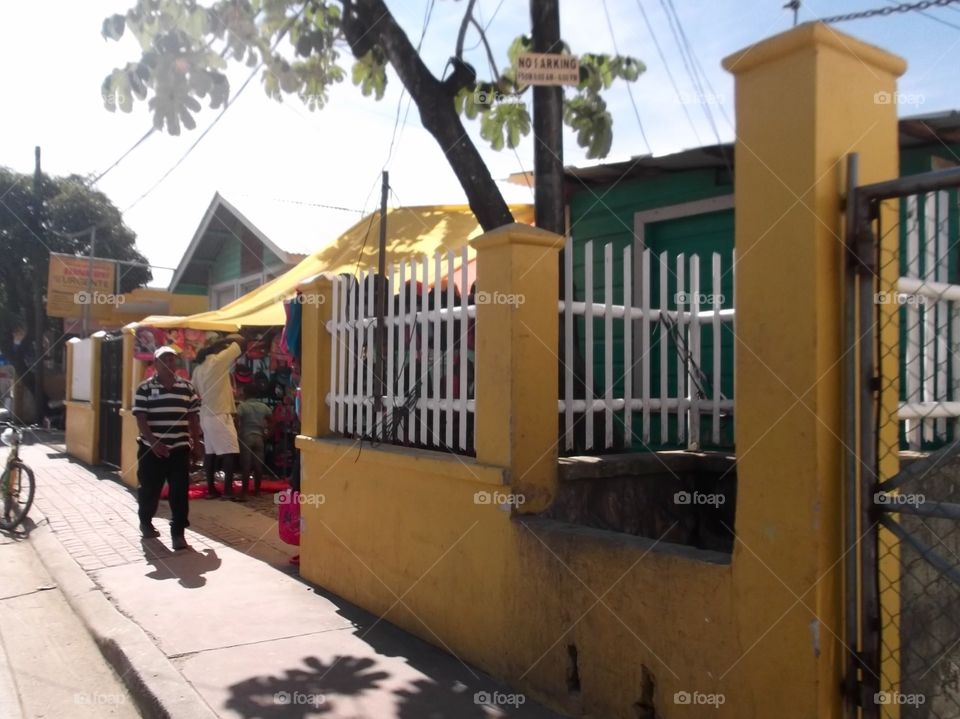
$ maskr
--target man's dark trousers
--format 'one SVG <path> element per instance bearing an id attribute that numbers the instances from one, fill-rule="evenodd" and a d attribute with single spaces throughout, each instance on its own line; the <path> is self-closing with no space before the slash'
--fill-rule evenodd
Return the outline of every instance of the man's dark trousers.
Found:
<path id="1" fill-rule="evenodd" d="M 151 451 L 141 445 L 138 449 L 138 513 L 141 526 L 150 524 L 157 510 L 164 481 L 168 484 L 169 490 L 168 497 L 171 513 L 171 535 L 176 536 L 183 536 L 185 528 L 189 526 L 188 516 L 189 506 L 188 494 L 190 449 L 185 447 L 171 450 L 169 456 L 165 458 L 158 457 Z"/>

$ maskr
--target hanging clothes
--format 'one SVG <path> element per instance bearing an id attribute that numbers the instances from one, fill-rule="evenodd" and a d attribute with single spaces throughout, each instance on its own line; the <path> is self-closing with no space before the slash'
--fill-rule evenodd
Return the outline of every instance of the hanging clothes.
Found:
<path id="1" fill-rule="evenodd" d="M 289 353 L 295 357 L 298 362 L 301 360 L 301 346 L 302 300 L 302 295 L 299 291 L 295 299 L 284 303 L 284 307 L 287 318 L 287 321 L 283 331 L 283 344 Z"/>

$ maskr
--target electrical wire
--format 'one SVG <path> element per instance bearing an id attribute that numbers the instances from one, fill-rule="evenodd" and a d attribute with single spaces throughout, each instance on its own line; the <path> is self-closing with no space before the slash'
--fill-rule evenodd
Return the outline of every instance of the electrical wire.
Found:
<path id="1" fill-rule="evenodd" d="M 637 5 L 666 72 L 670 82 L 679 101 L 682 109 L 700 147 L 704 144 L 701 139 L 687 107 L 675 78 L 671 70 L 664 52 L 641 1 L 642 0 L 636 0 Z"/>
<path id="2" fill-rule="evenodd" d="M 710 108 L 710 100 L 700 79 L 700 75 L 706 76 L 702 69 L 683 28 L 682 23 L 673 4 L 673 0 L 659 0 L 667 16 L 670 27 L 683 59 L 685 67 L 700 99 L 700 104 L 716 139 L 717 144 L 721 145 L 722 141 L 712 112 Z M 732 173 L 732 169 L 726 155 L 724 153 L 723 160 L 728 172 Z"/>
<path id="3" fill-rule="evenodd" d="M 500 0 L 489 20 L 484 24 L 482 33 L 485 34 L 493 22 L 504 3 L 504 0 Z M 479 48 L 483 41 L 481 37 L 474 45 L 469 48 L 465 48 L 463 52 L 469 52 Z"/>
<path id="4" fill-rule="evenodd" d="M 628 82 L 626 84 L 628 94 L 640 131 L 641 136 L 647 148 L 648 154 L 653 155 L 652 148 L 646 135 L 637 104 L 632 91 L 632 83 Z M 607 0 L 602 0 L 603 9 L 615 53 L 620 55 L 611 19 L 608 11 Z"/>
<path id="5" fill-rule="evenodd" d="M 127 150 L 115 161 L 92 180 L 88 183 L 88 187 L 92 187 L 102 179 L 107 174 L 117 166 L 129 155 L 143 143 L 148 138 L 156 132 L 156 127 L 151 127 L 148 131 Z"/>
<path id="6" fill-rule="evenodd" d="M 112 170 L 147 139 L 157 131 L 157 127 L 151 127 L 137 142 L 126 151 L 113 163 L 88 183 L 88 187 L 91 187 L 101 180 L 102 178 Z M 230 48 L 226 47 L 220 53 L 220 57 L 224 59 Z M 262 8 L 254 14 L 254 21 L 260 15 L 263 10 Z M 209 49 L 213 43 L 213 38 L 206 45 L 204 49 Z"/>
<path id="7" fill-rule="evenodd" d="M 216 125 L 224 115 L 236 102 L 239 97 L 264 65 L 265 61 L 262 57 L 260 61 L 242 84 L 233 97 L 227 101 L 221 111 L 179 158 L 147 191 L 142 194 L 121 212 L 125 214 L 153 192 L 171 174 L 181 165 L 198 145 Z M 296 15 L 290 18 L 280 32 L 270 48 L 271 53 L 275 50 L 292 26 L 303 14 L 309 3 L 305 2 Z"/>
<path id="8" fill-rule="evenodd" d="M 392 157 L 395 144 L 399 139 L 397 134 L 400 116 L 400 110 L 407 90 L 403 86 L 398 103 L 390 143 L 386 160 L 384 161 L 382 169 L 386 169 Z M 425 12 L 424 20 L 422 25 L 421 34 L 416 47 L 418 55 L 422 47 L 432 16 L 436 0 L 428 0 Z M 400 126 L 400 137 L 407 123 L 407 119 L 412 101 L 412 97 L 407 97 L 407 105 L 402 126 Z"/>

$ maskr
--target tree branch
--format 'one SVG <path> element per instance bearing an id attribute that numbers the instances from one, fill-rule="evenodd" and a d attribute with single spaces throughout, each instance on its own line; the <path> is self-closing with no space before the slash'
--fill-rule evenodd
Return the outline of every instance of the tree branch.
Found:
<path id="1" fill-rule="evenodd" d="M 437 141 L 467 196 L 470 207 L 485 232 L 513 222 L 513 217 L 486 164 L 468 135 L 450 97 L 443 84 L 429 71 L 419 54 L 382 0 L 342 0 L 344 11 L 341 26 L 354 55 L 368 43 L 380 46 L 419 110 L 423 126 Z"/>
<path id="2" fill-rule="evenodd" d="M 486 37 L 485 32 L 479 23 L 475 19 L 471 17 L 471 21 L 475 26 L 486 50 L 487 55 L 493 74 L 495 81 L 499 81 L 500 75 L 493 55 L 492 50 Z"/>
<path id="3" fill-rule="evenodd" d="M 467 28 L 469 24 L 473 19 L 473 10 L 476 0 L 468 0 L 464 16 L 459 29 L 456 46 L 456 52 L 455 57 L 462 62 L 463 54 L 463 49 Z"/>

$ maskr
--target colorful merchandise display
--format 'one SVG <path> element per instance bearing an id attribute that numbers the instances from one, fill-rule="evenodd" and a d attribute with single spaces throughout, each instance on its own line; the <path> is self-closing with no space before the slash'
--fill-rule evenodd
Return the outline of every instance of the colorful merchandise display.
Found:
<path id="1" fill-rule="evenodd" d="M 299 382 L 294 357 L 286 346 L 281 332 L 288 328 L 250 328 L 242 332 L 245 339 L 242 356 L 235 361 L 231 375 L 235 398 L 238 404 L 247 396 L 265 403 L 271 411 L 264 436 L 264 491 L 275 491 L 278 480 L 286 486 L 294 466 L 295 438 L 300 429 L 295 403 Z M 152 360 L 154 350 L 163 345 L 174 347 L 181 356 L 182 365 L 177 374 L 187 378 L 191 376 L 197 352 L 207 344 L 219 339 L 223 334 L 216 332 L 176 329 L 161 329 L 142 326 L 136 329 L 134 357 L 141 360 Z M 145 379 L 153 374 L 153 368 L 151 362 L 145 369 Z M 190 496 L 203 494 L 198 491 Z"/>

